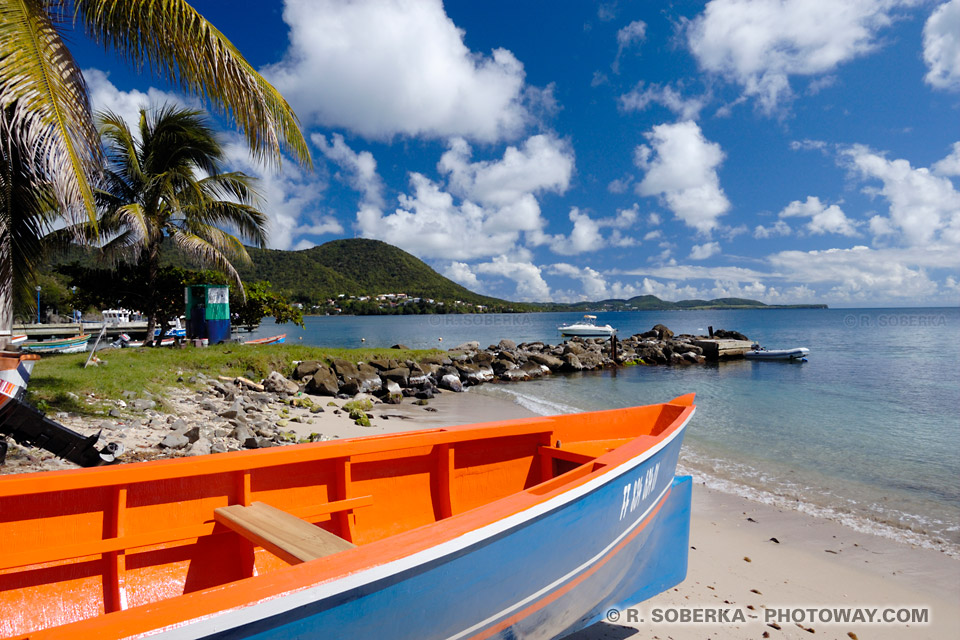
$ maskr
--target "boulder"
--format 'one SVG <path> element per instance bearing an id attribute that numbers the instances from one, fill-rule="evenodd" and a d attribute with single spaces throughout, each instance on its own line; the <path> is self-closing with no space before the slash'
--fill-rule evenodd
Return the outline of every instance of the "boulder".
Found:
<path id="1" fill-rule="evenodd" d="M 510 382 L 513 382 L 530 379 L 528 373 L 523 369 L 518 367 L 514 369 L 505 371 L 499 375 L 499 379 Z"/>
<path id="2" fill-rule="evenodd" d="M 506 338 L 499 341 L 498 348 L 501 351 L 513 351 L 517 349 L 517 344 L 512 340 Z"/>
<path id="3" fill-rule="evenodd" d="M 178 433 L 170 433 L 162 439 L 158 446 L 162 449 L 169 449 L 178 450 L 187 446 L 190 442 L 186 436 Z"/>
<path id="4" fill-rule="evenodd" d="M 674 333 L 668 328 L 662 324 L 656 324 L 651 330 L 657 332 L 657 338 L 661 340 L 667 340 L 673 337 Z"/>
<path id="5" fill-rule="evenodd" d="M 440 353 L 435 355 L 431 355 L 424 358 L 420 361 L 423 364 L 434 364 L 440 366 L 450 365 L 451 361 L 449 357 Z"/>
<path id="6" fill-rule="evenodd" d="M 590 370 L 598 368 L 602 365 L 603 357 L 598 351 L 586 350 L 582 353 L 577 355 L 578 358 L 584 370 L 585 369 Z"/>
<path id="7" fill-rule="evenodd" d="M 321 366 L 308 381 L 305 388 L 306 392 L 311 394 L 329 396 L 336 396 L 339 391 L 339 386 L 338 381 L 331 369 L 325 366 Z"/>
<path id="8" fill-rule="evenodd" d="M 395 382 L 402 387 L 408 386 L 410 375 L 410 369 L 406 367 L 399 367 L 381 372 L 381 379 L 388 380 Z"/>
<path id="9" fill-rule="evenodd" d="M 299 390 L 299 385 L 295 382 L 289 380 L 277 371 L 272 371 L 263 382 L 264 390 L 274 393 L 287 394 L 297 393 Z"/>
<path id="10" fill-rule="evenodd" d="M 585 351 L 584 347 L 579 342 L 570 341 L 565 344 L 563 350 L 563 354 L 570 354 L 579 355 Z"/>
<path id="11" fill-rule="evenodd" d="M 300 380 L 304 380 L 310 378 L 319 370 L 322 365 L 319 361 L 313 360 L 311 361 L 304 361 L 298 364 L 293 374 L 295 379 Z"/>
<path id="12" fill-rule="evenodd" d="M 193 443 L 188 452 L 188 455 L 192 456 L 201 455 L 209 455 L 212 451 L 212 443 L 207 438 L 200 438 Z"/>
<path id="13" fill-rule="evenodd" d="M 499 375 L 506 371 L 518 368 L 515 362 L 505 359 L 497 359 L 490 365 L 496 375 Z"/>
<path id="14" fill-rule="evenodd" d="M 554 371 L 559 370 L 564 364 L 562 360 L 554 356 L 543 353 L 534 353 L 529 358 L 530 361 L 545 366 Z"/>
<path id="15" fill-rule="evenodd" d="M 544 365 L 539 364 L 531 360 L 519 367 L 519 369 L 525 373 L 527 378 L 538 378 L 543 376 L 545 372 L 544 369 Z"/>
<path id="16" fill-rule="evenodd" d="M 404 350 L 409 350 L 409 347 L 400 343 L 397 344 L 393 345 L 390 347 L 391 349 Z"/>
<path id="17" fill-rule="evenodd" d="M 494 354 L 486 352 L 479 352 L 472 357 L 472 362 L 479 365 L 484 365 L 489 366 L 493 362 L 496 357 Z"/>
<path id="18" fill-rule="evenodd" d="M 449 374 L 441 377 L 439 384 L 440 388 L 456 392 L 462 392 L 464 389 L 460 379 L 458 376 Z"/>
<path id="19" fill-rule="evenodd" d="M 745 341 L 749 341 L 750 339 L 742 333 L 735 331 L 730 331 L 721 329 L 717 330 L 713 334 L 715 338 L 724 339 L 729 339 Z"/>
<path id="20" fill-rule="evenodd" d="M 367 364 L 379 371 L 384 371 L 398 367 L 400 364 L 397 360 L 390 358 L 388 359 L 376 359 L 370 360 Z"/>
<path id="21" fill-rule="evenodd" d="M 480 345 L 478 341 L 467 341 L 449 350 L 451 351 L 480 351 Z"/>
<path id="22" fill-rule="evenodd" d="M 352 378 L 356 378 L 359 372 L 356 364 L 339 358 L 333 360 L 332 365 L 332 369 L 340 379 Z"/>
<path id="23" fill-rule="evenodd" d="M 563 365 L 560 370 L 567 371 L 581 371 L 584 367 L 576 354 L 568 353 L 562 357 Z"/>

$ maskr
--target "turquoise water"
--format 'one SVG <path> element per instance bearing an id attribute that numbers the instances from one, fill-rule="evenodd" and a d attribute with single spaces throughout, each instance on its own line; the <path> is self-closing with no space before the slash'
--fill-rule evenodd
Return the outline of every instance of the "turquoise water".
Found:
<path id="1" fill-rule="evenodd" d="M 506 395 L 541 414 L 588 410 L 661 402 L 688 392 L 696 392 L 698 409 L 688 431 L 682 465 L 705 483 L 727 491 L 837 519 L 851 526 L 960 554 L 960 308 L 935 309 L 690 311 L 598 313 L 598 323 L 611 323 L 624 337 L 662 323 L 677 333 L 705 333 L 708 326 L 740 331 L 770 348 L 805 346 L 812 350 L 807 364 L 739 361 L 696 367 L 636 367 L 558 376 L 526 383 L 487 385 L 482 392 Z M 328 346 L 389 346 L 399 342 L 411 347 L 450 347 L 467 340 L 479 340 L 483 347 L 501 340 L 559 342 L 556 327 L 582 314 L 547 314 L 307 318 L 305 329 L 285 326 L 289 341 Z M 255 336 L 277 334 L 277 326 L 264 324 Z"/>

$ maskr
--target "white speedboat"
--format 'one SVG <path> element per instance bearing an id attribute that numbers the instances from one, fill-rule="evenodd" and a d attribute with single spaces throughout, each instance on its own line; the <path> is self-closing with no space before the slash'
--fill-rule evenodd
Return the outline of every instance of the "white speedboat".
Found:
<path id="1" fill-rule="evenodd" d="M 611 337 L 617 330 L 608 324 L 600 326 L 595 323 L 597 317 L 593 315 L 585 315 L 583 320 L 575 323 L 558 327 L 558 330 L 562 336 L 569 337 Z"/>
<path id="2" fill-rule="evenodd" d="M 758 345 L 753 345 L 753 349 L 745 353 L 744 357 L 748 359 L 759 360 L 772 360 L 805 361 L 806 357 L 810 352 L 809 348 L 800 347 L 789 349 L 780 349 L 768 350 Z"/>

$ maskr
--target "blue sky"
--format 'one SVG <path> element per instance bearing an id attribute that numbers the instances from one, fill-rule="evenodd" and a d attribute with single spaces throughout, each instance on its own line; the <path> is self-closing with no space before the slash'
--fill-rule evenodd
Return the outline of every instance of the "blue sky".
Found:
<path id="1" fill-rule="evenodd" d="M 578 1 L 296 0 L 276 2 L 193 2 L 289 100 L 301 119 L 315 162 L 312 172 L 287 161 L 278 174 L 251 162 L 238 134 L 224 126 L 232 166 L 260 177 L 273 248 L 303 249 L 340 237 L 374 237 L 403 248 L 472 290 L 511 299 L 569 301 L 652 294 L 667 299 L 743 296 L 774 303 L 824 302 L 836 306 L 957 305 L 960 300 L 960 0 L 713 0 L 709 2 Z M 134 73 L 113 58 L 77 38 L 75 52 L 88 80 L 95 109 L 108 108 L 132 117 L 140 104 L 184 99 L 154 77 Z"/>

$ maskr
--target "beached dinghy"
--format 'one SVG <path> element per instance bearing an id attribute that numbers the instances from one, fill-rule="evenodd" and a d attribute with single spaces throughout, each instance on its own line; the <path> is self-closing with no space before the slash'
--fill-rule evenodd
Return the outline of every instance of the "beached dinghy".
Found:
<path id="1" fill-rule="evenodd" d="M 248 345 L 252 344 L 254 345 L 258 344 L 262 345 L 271 344 L 277 344 L 284 343 L 286 338 L 286 334 L 280 334 L 278 335 L 255 339 L 247 340 L 243 343 Z"/>
<path id="2" fill-rule="evenodd" d="M 0 477 L 0 636 L 43 638 L 362 638 L 423 640 L 433 638 L 552 638 L 601 620 L 608 609 L 632 605 L 683 581 L 687 567 L 691 480 L 673 477 L 684 429 L 694 411 L 692 394 L 667 403 L 627 409 L 490 423 L 92 469 Z"/>
<path id="3" fill-rule="evenodd" d="M 82 334 L 77 336 L 65 339 L 30 342 L 24 342 L 20 344 L 20 348 L 25 351 L 35 353 L 64 354 L 77 353 L 86 351 L 91 334 Z"/>

